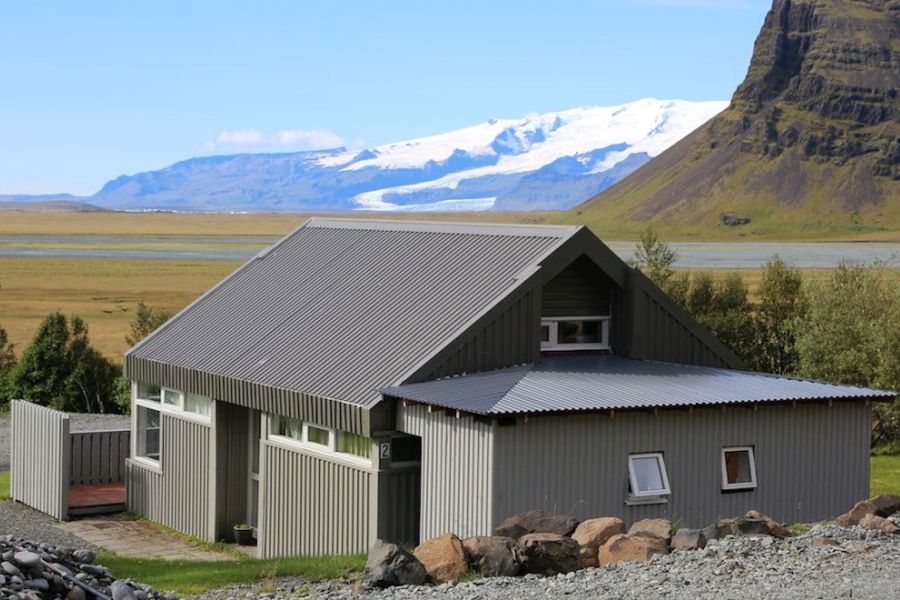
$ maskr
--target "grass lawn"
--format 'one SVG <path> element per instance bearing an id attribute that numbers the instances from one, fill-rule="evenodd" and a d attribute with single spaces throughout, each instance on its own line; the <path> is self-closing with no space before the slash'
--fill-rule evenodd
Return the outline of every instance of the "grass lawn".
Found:
<path id="1" fill-rule="evenodd" d="M 175 592 L 180 595 L 189 595 L 233 584 L 253 582 L 284 576 L 300 576 L 311 580 L 334 579 L 352 576 L 362 572 L 366 559 L 364 555 L 317 557 L 305 557 L 264 560 L 245 559 L 222 561 L 174 561 L 159 559 L 135 559 L 100 552 L 96 562 L 110 569 L 115 576 L 130 578 L 150 585 L 158 590 Z"/>
<path id="2" fill-rule="evenodd" d="M 900 456 L 895 455 L 891 456 L 875 456 L 871 457 L 871 470 L 870 493 L 873 496 L 883 494 L 891 494 L 900 495 Z"/>

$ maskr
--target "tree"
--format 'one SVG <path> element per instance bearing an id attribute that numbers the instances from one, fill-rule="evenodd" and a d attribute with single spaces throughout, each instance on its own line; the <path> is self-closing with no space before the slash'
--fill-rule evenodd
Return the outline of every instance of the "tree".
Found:
<path id="1" fill-rule="evenodd" d="M 708 273 L 699 273 L 691 277 L 684 275 L 673 278 L 667 287 L 670 294 L 677 301 L 701 324 L 746 362 L 754 355 L 754 329 L 751 305 L 748 298 L 748 290 L 739 274 L 731 273 L 717 280 Z"/>
<path id="2" fill-rule="evenodd" d="M 799 319 L 795 334 L 798 355 L 797 370 L 801 376 L 846 384 L 900 390 L 900 284 L 887 278 L 886 268 L 878 262 L 868 266 L 851 262 L 843 262 L 826 280 L 809 284 L 807 294 L 809 307 L 803 318 Z M 876 406 L 873 436 L 873 445 L 900 439 L 900 408 L 896 404 Z"/>
<path id="3" fill-rule="evenodd" d="M 750 366 L 756 370 L 780 374 L 791 374 L 796 368 L 798 355 L 795 343 L 795 332 L 798 321 L 805 314 L 807 305 L 803 289 L 803 279 L 799 270 L 787 266 L 777 254 L 766 263 L 762 275 L 762 281 L 759 292 L 759 301 L 756 307 L 754 320 L 756 340 Z"/>
<path id="4" fill-rule="evenodd" d="M 657 234 L 652 226 L 648 226 L 642 233 L 640 242 L 635 245 L 635 257 L 628 263 L 639 270 L 658 286 L 664 289 L 667 283 L 675 273 L 672 267 L 677 259 L 677 252 L 669 248 L 667 244 L 659 239 Z"/>
<path id="5" fill-rule="evenodd" d="M 154 308 L 140 301 L 137 307 L 134 320 L 130 323 L 130 333 L 125 336 L 126 343 L 131 347 L 135 345 L 163 324 L 172 316 L 170 312 Z"/>
<path id="6" fill-rule="evenodd" d="M 10 380 L 12 372 L 16 365 L 16 358 L 13 344 L 9 343 L 6 331 L 0 326 L 0 405 L 7 403 L 12 397 Z"/>
<path id="7" fill-rule="evenodd" d="M 16 396 L 36 403 L 61 410 L 77 412 L 122 412 L 117 380 L 121 377 L 121 369 L 103 356 L 91 345 L 86 324 L 80 317 L 74 316 L 69 320 L 58 311 L 45 318 L 12 374 L 11 387 Z"/>

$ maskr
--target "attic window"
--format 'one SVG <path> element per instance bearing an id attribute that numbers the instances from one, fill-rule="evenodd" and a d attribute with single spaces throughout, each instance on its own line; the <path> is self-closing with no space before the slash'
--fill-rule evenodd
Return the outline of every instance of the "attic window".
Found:
<path id="1" fill-rule="evenodd" d="M 722 449 L 722 490 L 745 490 L 757 488 L 754 455 L 752 446 L 744 446 L 742 447 L 727 447 Z"/>
<path id="2" fill-rule="evenodd" d="M 609 349 L 609 316 L 579 316 L 574 317 L 546 318 L 542 319 L 540 333 L 541 349 L 547 351 L 592 350 Z"/>
<path id="3" fill-rule="evenodd" d="M 632 496 L 636 497 L 649 496 L 665 496 L 671 494 L 663 454 L 657 452 L 653 453 L 633 454 L 629 456 L 629 477 Z"/>

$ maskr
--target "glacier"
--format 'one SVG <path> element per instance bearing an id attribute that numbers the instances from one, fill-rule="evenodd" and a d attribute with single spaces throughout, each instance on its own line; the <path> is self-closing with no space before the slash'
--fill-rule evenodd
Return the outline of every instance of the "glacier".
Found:
<path id="1" fill-rule="evenodd" d="M 88 201 L 104 207 L 131 210 L 286 211 L 356 211 L 564 210 L 609 187 L 693 131 L 727 106 L 727 102 L 644 99 L 620 105 L 583 107 L 514 119 L 493 119 L 455 131 L 358 150 L 337 149 L 286 153 L 225 155 L 194 158 L 158 170 L 115 178 Z"/>

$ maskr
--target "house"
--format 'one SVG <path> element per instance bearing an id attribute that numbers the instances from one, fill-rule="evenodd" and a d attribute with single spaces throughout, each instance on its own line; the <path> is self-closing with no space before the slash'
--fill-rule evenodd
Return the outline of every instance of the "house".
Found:
<path id="1" fill-rule="evenodd" d="M 127 466 L 129 509 L 178 530 L 206 540 L 229 538 L 235 522 L 254 525 L 260 556 L 365 552 L 377 537 L 412 542 L 451 530 L 459 535 L 487 534 L 507 516 L 532 507 L 571 513 L 580 518 L 616 514 L 628 520 L 663 514 L 690 527 L 755 508 L 787 522 L 833 517 L 867 494 L 870 402 L 894 397 L 886 392 L 750 373 L 734 355 L 640 273 L 625 264 L 586 228 L 314 218 L 231 274 L 126 354 L 125 369 L 133 384 L 133 443 Z"/>

